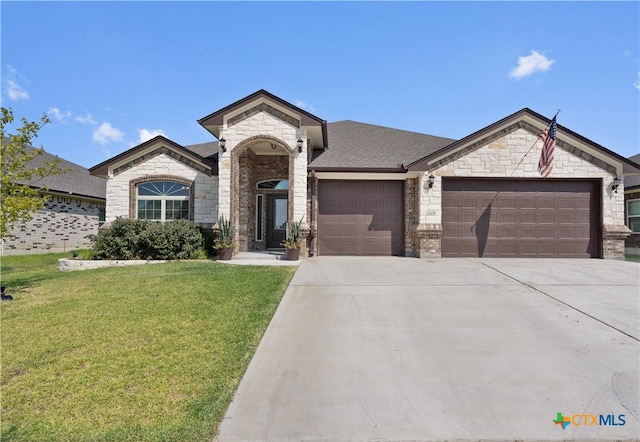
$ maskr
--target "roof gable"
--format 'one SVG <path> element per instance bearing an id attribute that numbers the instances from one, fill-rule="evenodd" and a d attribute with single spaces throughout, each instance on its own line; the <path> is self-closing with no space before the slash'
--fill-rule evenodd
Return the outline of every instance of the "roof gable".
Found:
<path id="1" fill-rule="evenodd" d="M 433 170 L 441 166 L 464 156 L 517 129 L 522 128 L 532 133 L 541 134 L 550 125 L 551 120 L 527 108 L 523 109 L 496 122 L 486 127 L 423 157 L 407 166 L 409 171 L 422 171 Z M 576 133 L 557 123 L 557 131 L 556 146 L 583 158 L 599 167 L 614 173 L 626 174 L 640 172 L 638 165 L 614 152 Z"/>
<path id="2" fill-rule="evenodd" d="M 326 147 L 326 121 L 262 89 L 198 120 L 199 124 L 219 139 L 220 129 L 224 124 L 231 126 L 259 112 L 266 112 L 285 122 L 299 128 L 304 127 L 309 128 L 313 138 L 318 138 L 316 144 Z"/>
<path id="3" fill-rule="evenodd" d="M 163 154 L 167 155 L 199 171 L 208 175 L 212 175 L 217 174 L 217 155 L 212 155 L 208 157 L 204 157 L 195 152 L 184 147 L 170 140 L 163 136 L 159 135 L 152 139 L 128 150 L 89 169 L 91 175 L 106 177 L 111 173 L 117 174 L 158 155 Z"/>

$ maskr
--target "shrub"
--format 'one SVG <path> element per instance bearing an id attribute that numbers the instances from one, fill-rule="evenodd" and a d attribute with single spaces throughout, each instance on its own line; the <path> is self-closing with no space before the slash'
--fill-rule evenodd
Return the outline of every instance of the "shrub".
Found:
<path id="1" fill-rule="evenodd" d="M 165 260 L 202 258 L 203 237 L 197 226 L 191 222 L 184 220 L 177 220 L 161 223 L 139 220 L 116 219 L 110 226 L 91 238 L 93 245 L 93 255 L 95 259 L 161 259 Z"/>

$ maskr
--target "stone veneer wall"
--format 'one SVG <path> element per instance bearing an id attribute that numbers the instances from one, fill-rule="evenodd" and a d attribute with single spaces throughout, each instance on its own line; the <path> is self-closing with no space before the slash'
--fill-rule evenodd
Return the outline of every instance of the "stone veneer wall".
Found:
<path id="1" fill-rule="evenodd" d="M 303 149 L 300 154 L 295 147 L 297 139 L 307 140 L 307 131 L 289 122 L 281 119 L 264 109 L 260 108 L 255 112 L 251 110 L 244 112 L 241 118 L 233 118 L 225 124 L 220 135 L 226 139 L 227 152 L 222 153 L 218 162 L 220 187 L 219 204 L 219 211 L 228 217 L 232 212 L 232 207 L 238 205 L 239 201 L 232 201 L 232 192 L 239 183 L 240 164 L 231 158 L 239 158 L 239 154 L 233 154 L 233 149 L 240 148 L 240 154 L 253 143 L 264 142 L 272 142 L 288 153 L 289 161 L 287 178 L 289 179 L 289 202 L 290 218 L 297 220 L 304 217 L 307 197 L 306 187 L 307 173 L 307 142 L 303 141 Z"/>
<path id="2" fill-rule="evenodd" d="M 529 178 L 542 179 L 537 168 L 542 143 L 538 141 L 535 147 L 527 154 L 532 145 L 537 141 L 538 134 L 521 127 L 517 127 L 490 139 L 479 147 L 475 145 L 461 151 L 440 163 L 435 163 L 433 169 L 421 174 L 419 183 L 420 213 L 418 231 L 427 236 L 437 237 L 437 230 L 441 229 L 442 177 L 472 177 Z M 559 140 L 555 150 L 554 168 L 548 179 L 561 178 L 589 178 L 601 180 L 603 237 L 603 249 L 605 258 L 619 257 L 625 228 L 623 192 L 615 193 L 611 187 L 616 172 L 613 167 Z M 433 250 L 433 243 L 429 243 L 432 249 L 430 254 L 423 246 L 420 256 L 440 255 L 440 249 Z M 428 188 L 428 177 L 431 172 L 435 175 L 435 182 L 432 188 Z"/>
<path id="3" fill-rule="evenodd" d="M 3 255 L 33 254 L 51 252 L 63 252 L 83 248 L 90 248 L 91 244 L 86 236 L 98 233 L 99 225 L 99 211 L 105 207 L 104 201 L 78 198 L 59 195 L 52 195 L 46 203 L 45 208 L 35 213 L 31 221 L 17 224 L 4 239 L 3 250 Z"/>
<path id="4" fill-rule="evenodd" d="M 218 177 L 208 175 L 192 168 L 177 160 L 165 154 L 159 154 L 123 171 L 107 180 L 107 196 L 106 221 L 110 222 L 119 217 L 130 218 L 130 206 L 134 203 L 130 199 L 130 187 L 132 181 L 138 182 L 142 179 L 162 178 L 168 176 L 180 176 L 185 180 L 193 183 L 192 193 L 193 209 L 193 221 L 197 224 L 211 225 L 217 221 L 218 215 L 217 195 L 218 191 Z"/>

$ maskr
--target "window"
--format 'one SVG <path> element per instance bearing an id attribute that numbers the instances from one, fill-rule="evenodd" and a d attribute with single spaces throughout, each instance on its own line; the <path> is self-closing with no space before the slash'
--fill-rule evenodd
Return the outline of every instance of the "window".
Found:
<path id="1" fill-rule="evenodd" d="M 640 199 L 636 199 L 632 200 L 627 200 L 627 221 L 628 226 L 632 231 L 634 233 L 640 233 Z"/>
<path id="2" fill-rule="evenodd" d="M 256 237 L 256 241 L 263 241 L 263 232 L 262 234 L 263 228 L 263 195 L 256 195 Z"/>
<path id="3" fill-rule="evenodd" d="M 140 184 L 137 187 L 137 209 L 138 219 L 160 221 L 164 221 L 180 219 L 189 219 L 189 203 L 190 191 L 189 187 L 181 183 L 172 181 L 153 181 Z"/>
<path id="4" fill-rule="evenodd" d="M 288 190 L 289 186 L 288 180 L 284 179 L 282 180 L 272 180 L 260 182 L 257 185 L 257 189 L 262 190 Z"/>

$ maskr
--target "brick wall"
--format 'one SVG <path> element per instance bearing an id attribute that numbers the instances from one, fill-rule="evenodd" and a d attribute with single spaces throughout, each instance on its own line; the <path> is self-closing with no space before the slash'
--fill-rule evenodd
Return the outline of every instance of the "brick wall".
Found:
<path id="1" fill-rule="evenodd" d="M 105 201 L 83 199 L 64 196 L 52 195 L 46 203 L 45 208 L 35 213 L 31 221 L 17 224 L 4 241 L 3 250 L 3 255 L 33 254 L 51 252 L 61 252 L 84 248 L 90 248 L 90 242 L 86 235 L 97 234 L 99 226 L 99 211 L 105 208 Z"/>
<path id="2" fill-rule="evenodd" d="M 416 233 L 416 226 L 419 221 L 418 194 L 417 188 L 418 184 L 418 179 L 406 179 L 404 188 L 405 196 L 404 207 L 405 217 L 405 256 L 410 257 L 414 257 L 419 256 L 419 239 Z"/>

